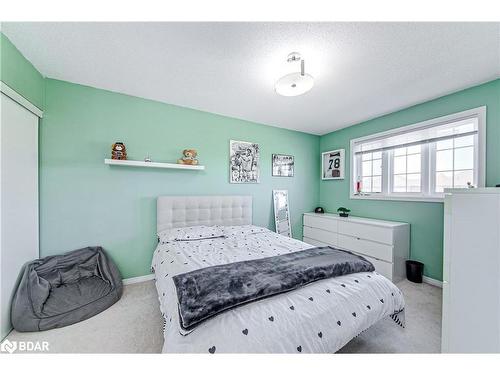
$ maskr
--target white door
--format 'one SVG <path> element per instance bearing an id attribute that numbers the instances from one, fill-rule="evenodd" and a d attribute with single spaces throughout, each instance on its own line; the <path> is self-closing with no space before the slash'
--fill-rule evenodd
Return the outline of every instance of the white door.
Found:
<path id="1" fill-rule="evenodd" d="M 0 131 L 0 341 L 11 331 L 10 316 L 10 303 L 23 263 L 38 258 L 39 254 L 38 227 L 38 117 L 10 98 L 2 93 L 0 111 L 1 124 Z"/>

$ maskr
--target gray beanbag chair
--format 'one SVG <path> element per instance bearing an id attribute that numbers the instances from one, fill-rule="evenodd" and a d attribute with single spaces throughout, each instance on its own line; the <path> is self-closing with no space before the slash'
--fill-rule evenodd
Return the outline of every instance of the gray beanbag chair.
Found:
<path id="1" fill-rule="evenodd" d="M 122 285 L 121 276 L 116 266 L 106 255 L 102 247 L 88 247 L 61 255 L 45 257 L 25 264 L 18 288 L 13 298 L 11 310 L 11 319 L 13 327 L 18 331 L 41 331 L 73 324 L 91 317 L 106 309 L 120 299 L 122 292 Z"/>

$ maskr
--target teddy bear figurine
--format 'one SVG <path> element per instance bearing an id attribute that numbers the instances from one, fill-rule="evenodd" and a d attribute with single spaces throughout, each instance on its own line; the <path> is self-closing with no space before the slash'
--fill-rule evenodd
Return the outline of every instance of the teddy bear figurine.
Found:
<path id="1" fill-rule="evenodd" d="M 125 145 L 121 142 L 117 142 L 112 145 L 112 159 L 115 160 L 127 160 L 127 156 L 126 149 Z"/>
<path id="2" fill-rule="evenodd" d="M 196 159 L 197 153 L 197 151 L 193 149 L 187 149 L 183 150 L 183 156 L 181 159 L 177 159 L 179 164 L 192 165 L 196 165 L 198 164 L 198 160 Z"/>

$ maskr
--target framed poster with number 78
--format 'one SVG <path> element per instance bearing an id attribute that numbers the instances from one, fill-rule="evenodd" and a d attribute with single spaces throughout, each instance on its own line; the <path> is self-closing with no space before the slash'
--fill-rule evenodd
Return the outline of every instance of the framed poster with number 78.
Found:
<path id="1" fill-rule="evenodd" d="M 344 179 L 345 159 L 345 149 L 337 149 L 339 150 L 328 151 L 322 153 L 322 180 L 327 180 Z"/>

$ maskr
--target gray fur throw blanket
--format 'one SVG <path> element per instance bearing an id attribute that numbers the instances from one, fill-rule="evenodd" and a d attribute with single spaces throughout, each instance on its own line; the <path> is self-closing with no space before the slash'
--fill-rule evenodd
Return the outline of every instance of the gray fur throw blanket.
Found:
<path id="1" fill-rule="evenodd" d="M 238 262 L 204 268 L 174 276 L 173 280 L 177 291 L 181 327 L 187 330 L 194 328 L 198 324 L 224 311 L 238 306 L 247 303 L 296 289 L 315 281 L 353 273 L 374 271 L 374 266 L 368 261 L 362 257 L 349 252 L 330 247 L 319 247 L 286 254 L 259 259 Z"/>

